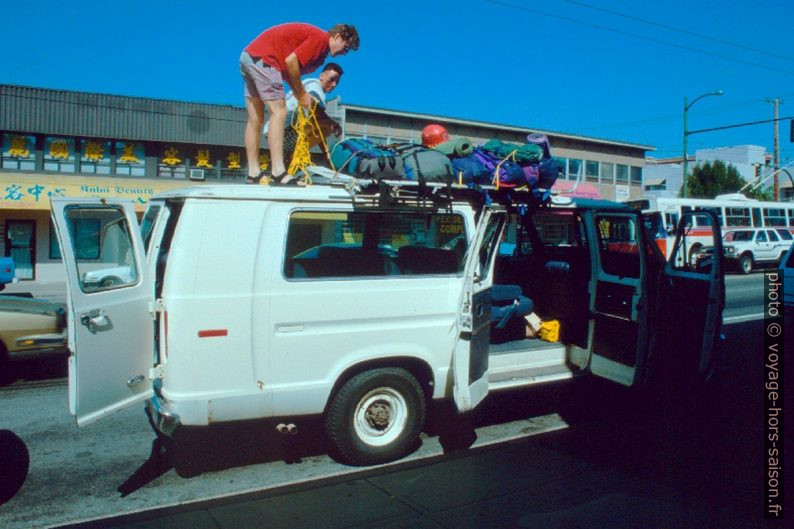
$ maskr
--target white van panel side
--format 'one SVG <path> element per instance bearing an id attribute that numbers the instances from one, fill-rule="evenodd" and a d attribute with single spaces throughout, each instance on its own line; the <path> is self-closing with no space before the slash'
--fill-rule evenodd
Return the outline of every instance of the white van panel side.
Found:
<path id="1" fill-rule="evenodd" d="M 324 408 L 332 388 L 341 374 L 350 367 L 363 362 L 385 358 L 416 358 L 430 366 L 434 376 L 434 396 L 444 396 L 453 347 L 458 334 L 457 323 L 463 279 L 457 276 L 388 276 L 375 278 L 323 279 L 285 279 L 283 269 L 283 242 L 263 273 L 272 278 L 272 283 L 255 299 L 254 311 L 259 322 L 266 325 L 271 335 L 269 347 L 274 414 L 278 416 L 320 413 Z M 285 204 L 268 209 L 265 230 L 272 230 L 283 241 L 291 208 Z M 266 347 L 265 342 L 257 342 L 256 347 Z"/>
<path id="2" fill-rule="evenodd" d="M 341 374 L 350 367 L 363 362 L 386 358 L 417 358 L 432 368 L 443 366 L 448 370 L 457 333 L 458 301 L 463 279 L 444 277 L 414 279 L 397 277 L 392 279 L 289 281 L 281 279 L 281 285 L 270 294 L 273 333 L 271 348 L 273 402 L 275 415 L 316 413 L 323 410 L 332 388 Z M 445 390 L 446 373 L 434 370 L 435 391 L 442 395 Z M 355 299 L 355 303 L 345 303 L 344 299 Z"/>
<path id="3" fill-rule="evenodd" d="M 252 345 L 253 330 L 262 323 L 253 318 L 252 306 L 254 274 L 257 263 L 264 211 L 271 204 L 260 201 L 213 200 L 186 200 L 168 259 L 162 295 L 168 319 L 168 341 L 167 356 L 163 355 L 163 395 L 185 424 L 203 424 L 217 420 L 232 420 L 273 415 L 269 393 L 266 389 L 267 368 L 264 356 L 255 357 Z"/>

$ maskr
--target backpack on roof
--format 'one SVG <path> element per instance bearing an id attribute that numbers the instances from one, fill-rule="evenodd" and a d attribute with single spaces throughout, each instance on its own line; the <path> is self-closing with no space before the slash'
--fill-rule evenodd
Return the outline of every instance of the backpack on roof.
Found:
<path id="1" fill-rule="evenodd" d="M 490 179 L 495 185 L 495 174 L 498 166 L 498 176 L 499 184 L 510 187 L 519 187 L 527 184 L 523 170 L 518 164 L 508 159 L 499 158 L 493 153 L 479 147 L 474 149 L 473 155 L 483 164 L 490 174 Z"/>
<path id="2" fill-rule="evenodd" d="M 331 160 L 336 170 L 356 177 L 379 180 L 384 179 L 404 179 L 405 175 L 402 160 L 397 157 L 394 152 L 377 146 L 370 141 L 362 138 L 355 138 L 345 140 L 335 145 L 331 151 Z"/>
<path id="3" fill-rule="evenodd" d="M 395 153 L 396 157 L 402 161 L 405 178 L 409 180 L 415 180 L 421 182 L 443 182 L 454 181 L 453 168 L 448 157 L 440 152 L 418 144 L 392 144 L 387 148 Z"/>
<path id="4" fill-rule="evenodd" d="M 543 156 L 543 150 L 541 146 L 529 143 L 521 145 L 503 142 L 497 139 L 491 139 L 480 147 L 484 150 L 490 152 L 501 159 L 510 156 L 512 160 L 521 165 L 527 164 L 540 161 Z"/>
<path id="5" fill-rule="evenodd" d="M 453 182 L 460 182 L 465 185 L 486 185 L 491 183 L 492 176 L 492 172 L 487 169 L 480 159 L 473 154 L 466 156 L 454 158 L 451 161 L 453 172 Z"/>
<path id="6" fill-rule="evenodd" d="M 539 187 L 549 189 L 554 185 L 558 177 L 559 165 L 553 158 L 545 158 L 538 163 L 525 164 L 522 168 L 528 185 L 532 187 Z"/>

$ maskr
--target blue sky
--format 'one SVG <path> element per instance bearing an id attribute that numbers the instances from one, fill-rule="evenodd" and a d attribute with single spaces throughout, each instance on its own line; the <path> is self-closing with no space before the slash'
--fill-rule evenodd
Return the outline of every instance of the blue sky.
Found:
<path id="1" fill-rule="evenodd" d="M 780 116 L 794 116 L 794 2 L 787 0 L 736 1 L 660 0 L 654 2 L 606 0 L 508 0 L 323 2 L 168 0 L 127 2 L 44 0 L 36 2 L 13 2 L 3 7 L 0 83 L 234 105 L 243 105 L 237 60 L 241 49 L 266 27 L 289 21 L 303 21 L 327 28 L 338 22 L 355 23 L 361 35 L 361 49 L 337 60 L 347 72 L 335 94 L 352 104 L 472 119 L 631 142 L 655 147 L 657 157 L 681 155 L 682 99 L 721 89 L 725 95 L 701 99 L 689 112 L 689 130 L 694 130 L 773 118 L 773 106 L 764 99 L 782 97 Z M 690 150 L 740 144 L 764 145 L 772 152 L 773 125 L 766 124 L 690 136 Z M 781 122 L 781 160 L 794 159 L 794 146 L 789 141 L 789 122 Z"/>

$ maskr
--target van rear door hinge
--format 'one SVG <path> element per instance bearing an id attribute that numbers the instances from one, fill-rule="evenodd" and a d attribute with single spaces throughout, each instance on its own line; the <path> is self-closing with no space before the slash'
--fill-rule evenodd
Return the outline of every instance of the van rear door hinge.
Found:
<path id="1" fill-rule="evenodd" d="M 165 307 L 162 298 L 157 299 L 149 302 L 149 312 L 154 316 L 165 311 Z"/>

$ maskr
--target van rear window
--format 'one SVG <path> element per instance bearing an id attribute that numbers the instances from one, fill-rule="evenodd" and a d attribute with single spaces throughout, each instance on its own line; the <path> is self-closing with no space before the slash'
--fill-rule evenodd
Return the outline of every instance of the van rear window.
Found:
<path id="1" fill-rule="evenodd" d="M 409 212 L 390 213 L 365 212 L 295 211 L 290 216 L 283 272 L 288 279 L 431 275 L 436 274 L 456 274 L 462 271 L 467 245 L 464 218 L 456 214 Z"/>

